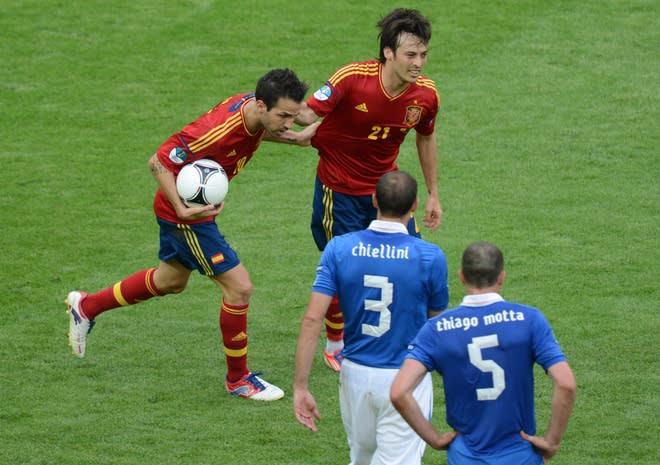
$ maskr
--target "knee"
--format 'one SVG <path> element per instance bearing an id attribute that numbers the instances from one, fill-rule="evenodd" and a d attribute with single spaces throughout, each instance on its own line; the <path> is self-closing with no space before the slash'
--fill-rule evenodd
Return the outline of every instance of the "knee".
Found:
<path id="1" fill-rule="evenodd" d="M 233 287 L 230 292 L 234 295 L 237 300 L 247 303 L 252 295 L 253 290 L 253 286 L 251 280 L 247 279 L 246 280 L 242 280 L 236 283 Z"/>
<path id="2" fill-rule="evenodd" d="M 230 286 L 221 286 L 224 300 L 229 303 L 240 304 L 248 304 L 252 294 L 253 290 L 252 282 L 248 279 L 243 279 L 241 280 L 233 281 Z"/>

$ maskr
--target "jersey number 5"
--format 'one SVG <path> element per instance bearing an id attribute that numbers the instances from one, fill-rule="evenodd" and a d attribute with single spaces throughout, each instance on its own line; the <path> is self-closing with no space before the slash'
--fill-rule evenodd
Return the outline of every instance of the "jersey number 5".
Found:
<path id="1" fill-rule="evenodd" d="M 486 336 L 473 338 L 471 343 L 467 345 L 470 362 L 480 370 L 485 373 L 491 372 L 493 381 L 493 387 L 489 388 L 476 388 L 477 400 L 496 400 L 506 387 L 504 371 L 494 360 L 482 359 L 482 349 L 496 347 L 500 344 L 499 343 L 497 334 L 494 334 Z"/>
<path id="2" fill-rule="evenodd" d="M 380 300 L 364 299 L 365 310 L 380 313 L 378 326 L 366 324 L 362 324 L 362 334 L 378 337 L 389 331 L 391 324 L 391 313 L 389 306 L 393 300 L 393 284 L 389 282 L 386 276 L 365 275 L 363 281 L 365 287 L 376 288 L 381 290 Z"/>

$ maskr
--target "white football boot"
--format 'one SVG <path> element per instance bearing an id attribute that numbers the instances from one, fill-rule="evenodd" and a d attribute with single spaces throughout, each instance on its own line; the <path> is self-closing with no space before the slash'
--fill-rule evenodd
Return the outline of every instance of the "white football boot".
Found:
<path id="1" fill-rule="evenodd" d="M 81 291 L 73 291 L 69 293 L 65 302 L 67 305 L 67 313 L 69 313 L 70 319 L 68 338 L 73 355 L 79 358 L 84 357 L 86 346 L 87 335 L 91 332 L 95 322 L 88 319 L 84 316 L 80 309 L 80 303 L 88 294 Z"/>

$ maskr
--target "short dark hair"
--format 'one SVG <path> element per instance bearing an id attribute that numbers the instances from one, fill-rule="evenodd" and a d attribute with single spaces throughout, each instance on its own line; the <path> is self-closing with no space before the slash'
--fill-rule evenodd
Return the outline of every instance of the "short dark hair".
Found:
<path id="1" fill-rule="evenodd" d="M 417 197 L 417 181 L 409 173 L 402 171 L 393 171 L 387 173 L 380 178 L 376 185 L 376 199 L 378 204 L 378 208 L 383 216 L 400 218 L 410 212 Z"/>
<path id="2" fill-rule="evenodd" d="M 474 287 L 478 289 L 490 287 L 496 284 L 498 278 L 504 267 L 504 259 L 501 250 L 493 244 L 488 242 L 480 241 L 472 244 L 465 249 L 462 258 L 462 268 L 463 276 L 467 285 Z"/>
<path id="3" fill-rule="evenodd" d="M 431 26 L 430 21 L 421 14 L 418 10 L 399 8 L 394 10 L 382 18 L 376 25 L 380 30 L 379 36 L 380 42 L 380 59 L 381 63 L 385 63 L 384 49 L 389 48 L 395 52 L 400 43 L 402 33 L 409 33 L 419 38 L 423 44 L 427 45 L 431 39 Z"/>
<path id="4" fill-rule="evenodd" d="M 256 87 L 255 98 L 264 102 L 268 110 L 275 106 L 280 98 L 288 98 L 298 103 L 302 102 L 309 87 L 300 80 L 294 72 L 288 69 L 273 69 L 259 79 Z"/>

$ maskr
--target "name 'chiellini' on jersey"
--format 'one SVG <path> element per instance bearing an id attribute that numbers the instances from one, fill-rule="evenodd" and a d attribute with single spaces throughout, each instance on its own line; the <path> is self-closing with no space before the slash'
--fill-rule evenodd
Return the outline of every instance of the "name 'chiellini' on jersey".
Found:
<path id="1" fill-rule="evenodd" d="M 399 248 L 393 245 L 387 244 L 379 244 L 374 247 L 369 243 L 365 244 L 359 241 L 358 245 L 354 246 L 351 251 L 353 256 L 385 259 L 404 260 L 409 259 L 409 247 Z"/>

